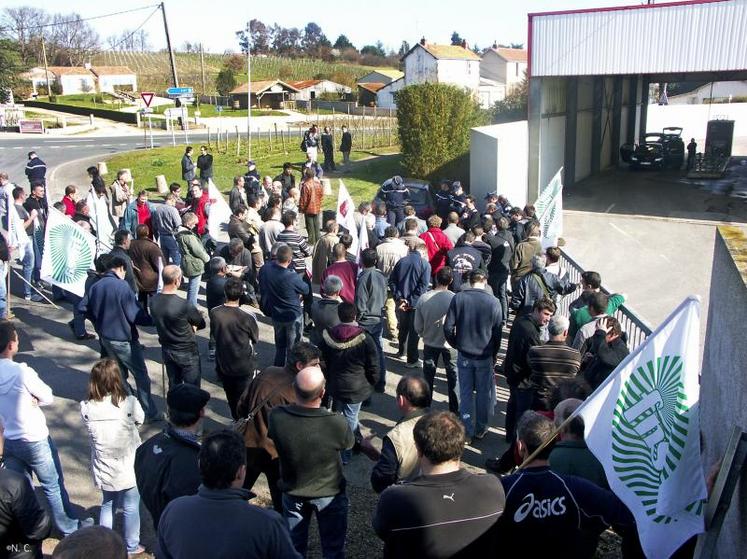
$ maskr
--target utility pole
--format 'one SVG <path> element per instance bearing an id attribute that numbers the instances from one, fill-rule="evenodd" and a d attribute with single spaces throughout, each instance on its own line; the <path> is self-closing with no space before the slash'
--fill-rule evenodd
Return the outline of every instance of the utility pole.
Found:
<path id="1" fill-rule="evenodd" d="M 247 86 L 247 132 L 248 160 L 251 160 L 251 104 L 251 38 L 249 21 L 246 25 L 247 51 L 247 77 L 248 81 Z"/>
<path id="2" fill-rule="evenodd" d="M 160 2 L 160 8 L 162 12 L 163 19 L 167 46 L 169 53 L 174 87 L 179 87 L 174 52 L 172 48 L 166 15 L 165 10 L 165 2 Z"/>
<path id="3" fill-rule="evenodd" d="M 44 33 L 42 31 L 41 38 L 41 43 L 42 49 L 43 59 L 45 70 L 45 81 L 47 88 L 47 99 L 49 102 L 51 95 L 51 84 L 49 80 L 49 73 L 46 53 L 44 37 Z"/>
<path id="4" fill-rule="evenodd" d="M 205 95 L 206 93 L 206 80 L 204 62 L 204 54 L 203 45 L 201 41 L 200 46 L 200 58 L 201 72 L 202 90 L 202 94 Z"/>

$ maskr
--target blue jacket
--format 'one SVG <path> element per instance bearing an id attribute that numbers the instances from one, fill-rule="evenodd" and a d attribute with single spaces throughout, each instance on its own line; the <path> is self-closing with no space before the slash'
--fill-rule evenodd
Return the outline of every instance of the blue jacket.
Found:
<path id="1" fill-rule="evenodd" d="M 381 187 L 380 194 L 386 205 L 387 209 L 402 208 L 410 202 L 410 196 L 409 191 L 404 184 L 396 185 L 392 179 L 384 183 Z"/>
<path id="2" fill-rule="evenodd" d="M 135 295 L 126 282 L 118 277 L 114 272 L 110 271 L 103 275 L 100 280 L 93 284 L 79 305 L 79 311 L 85 315 L 94 325 L 99 335 L 103 338 L 115 341 L 131 341 L 139 338 L 135 324 L 147 325 L 152 324 L 146 313 L 139 304 Z"/>
<path id="3" fill-rule="evenodd" d="M 493 358 L 497 354 L 500 344 L 503 317 L 501 307 L 497 299 L 484 290 L 472 288 L 458 293 L 453 297 L 446 315 L 443 328 L 446 341 L 453 347 L 468 358 L 477 359 Z"/>
<path id="4" fill-rule="evenodd" d="M 259 276 L 260 306 L 262 311 L 273 320 L 279 322 L 290 322 L 302 315 L 302 309 L 298 295 L 306 295 L 310 294 L 310 288 L 292 268 L 284 268 L 274 261 L 263 266 L 260 270 Z"/>
<path id="5" fill-rule="evenodd" d="M 414 309 L 419 299 L 428 289 L 430 284 L 431 270 L 431 266 L 421 255 L 418 251 L 410 251 L 407 255 L 399 260 L 394 267 L 390 275 L 388 284 L 395 301 L 405 300 L 408 305 Z"/>
<path id="6" fill-rule="evenodd" d="M 45 163 L 38 157 L 35 157 L 29 160 L 25 168 L 25 173 L 28 179 L 31 184 L 45 184 L 45 179 L 47 167 Z"/>

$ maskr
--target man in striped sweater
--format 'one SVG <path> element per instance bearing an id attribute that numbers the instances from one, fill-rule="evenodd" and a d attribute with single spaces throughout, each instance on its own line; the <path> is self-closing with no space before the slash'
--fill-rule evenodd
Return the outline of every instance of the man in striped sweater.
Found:
<path id="1" fill-rule="evenodd" d="M 568 334 L 569 320 L 565 316 L 557 315 L 551 318 L 548 324 L 549 341 L 543 345 L 537 345 L 529 349 L 527 360 L 531 370 L 530 379 L 531 385 L 534 392 L 532 409 L 546 411 L 552 411 L 550 400 L 554 389 L 562 380 L 574 378 L 579 371 L 581 359 L 579 351 L 566 345 L 565 341 Z"/>
<path id="2" fill-rule="evenodd" d="M 313 251 L 307 242 L 306 238 L 299 234 L 296 229 L 298 216 L 296 212 L 292 211 L 286 211 L 282 213 L 281 222 L 285 229 L 277 235 L 276 242 L 286 244 L 291 248 L 293 253 L 291 267 L 308 286 L 308 294 L 303 295 L 303 302 L 304 314 L 306 318 L 305 323 L 306 327 L 310 327 L 311 306 L 313 302 L 313 297 L 311 283 L 311 279 L 308 273 L 305 259 L 311 256 Z"/>

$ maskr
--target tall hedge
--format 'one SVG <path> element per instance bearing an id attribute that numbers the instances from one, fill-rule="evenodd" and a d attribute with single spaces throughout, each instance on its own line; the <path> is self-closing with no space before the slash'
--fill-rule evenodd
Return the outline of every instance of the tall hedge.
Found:
<path id="1" fill-rule="evenodd" d="M 485 123 L 485 115 L 471 94 L 463 88 L 454 85 L 434 83 L 426 83 L 405 87 L 396 94 L 398 128 L 403 162 L 410 176 L 438 180 L 444 177 L 437 175 L 450 168 L 469 151 L 470 129 Z M 467 181 L 468 177 L 451 177 Z"/>

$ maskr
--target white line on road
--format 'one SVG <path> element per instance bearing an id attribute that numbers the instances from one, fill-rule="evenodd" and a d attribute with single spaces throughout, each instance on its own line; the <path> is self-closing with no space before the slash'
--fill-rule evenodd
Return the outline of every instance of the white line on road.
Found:
<path id="1" fill-rule="evenodd" d="M 77 143 L 90 142 L 94 142 L 97 140 L 91 139 L 72 139 L 68 140 L 55 140 L 59 143 Z"/>
<path id="2" fill-rule="evenodd" d="M 52 149 L 59 149 L 63 146 L 51 145 L 53 146 L 46 146 L 47 148 Z"/>
<path id="3" fill-rule="evenodd" d="M 11 149 L 18 150 L 23 149 L 23 147 L 21 146 L 16 146 Z"/>
<path id="4" fill-rule="evenodd" d="M 605 213 L 609 213 L 615 206 L 617 204 L 613 203 L 605 210 Z"/>
<path id="5" fill-rule="evenodd" d="M 665 255 L 660 253 L 660 255 L 658 255 L 666 261 L 669 262 L 671 262 L 669 258 Z"/>
<path id="6" fill-rule="evenodd" d="M 609 225 L 613 228 L 620 233 L 625 236 L 642 246 L 642 243 L 637 239 L 622 229 L 611 222 L 609 222 Z"/>

